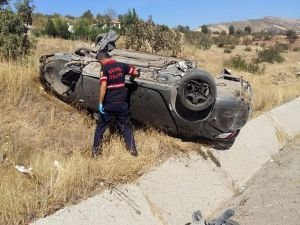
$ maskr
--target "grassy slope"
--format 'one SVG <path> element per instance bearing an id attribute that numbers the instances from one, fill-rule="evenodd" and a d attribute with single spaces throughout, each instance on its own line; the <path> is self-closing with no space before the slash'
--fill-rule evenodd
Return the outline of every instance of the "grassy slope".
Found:
<path id="1" fill-rule="evenodd" d="M 38 40 L 37 50 L 28 62 L 10 63 L 0 63 L 0 92 L 1 96 L 0 105 L 0 153 L 4 153 L 8 159 L 4 162 L 0 162 L 0 175 L 1 179 L 0 188 L 0 224 L 23 224 L 37 217 L 42 217 L 65 205 L 73 203 L 97 192 L 111 184 L 129 182 L 135 180 L 150 168 L 173 154 L 202 147 L 193 143 L 186 143 L 148 128 L 134 130 L 141 155 L 137 161 L 124 151 L 124 146 L 120 137 L 107 135 L 104 148 L 104 156 L 97 160 L 90 159 L 89 154 L 92 142 L 95 122 L 85 114 L 63 103 L 54 97 L 45 93 L 41 87 L 38 77 L 38 56 L 53 52 L 69 52 L 83 44 L 79 42 L 43 38 Z M 242 74 L 253 83 L 255 95 L 254 105 L 257 112 L 264 111 L 300 95 L 300 78 L 295 77 L 295 71 L 300 71 L 299 59 L 300 54 L 291 52 L 285 54 L 287 61 L 283 64 L 267 65 L 265 75 L 256 75 Z M 208 51 L 197 50 L 187 46 L 182 55 L 192 57 L 201 62 L 200 65 L 215 75 L 221 70 L 224 60 L 231 55 L 223 55 L 223 50 L 215 47 Z M 22 165 L 33 168 L 34 177 L 27 176 L 19 173 L 15 170 L 14 165 Z M 246 54 L 243 50 L 244 46 L 239 46 L 232 54 L 241 53 Z M 54 160 L 60 161 L 60 168 L 56 169 L 53 165 Z M 286 72 L 285 76 L 279 75 L 280 72 Z M 255 54 L 251 51 L 248 55 Z"/>

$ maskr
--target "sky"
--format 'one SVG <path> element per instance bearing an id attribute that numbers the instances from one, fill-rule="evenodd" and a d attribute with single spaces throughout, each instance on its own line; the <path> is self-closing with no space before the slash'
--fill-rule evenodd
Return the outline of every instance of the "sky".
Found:
<path id="1" fill-rule="evenodd" d="M 129 1 L 123 0 L 33 0 L 36 7 L 35 12 L 50 14 L 57 13 L 65 15 L 81 16 L 86 10 L 90 9 L 93 14 L 102 13 L 109 9 L 113 9 L 119 14 L 127 13 L 128 9 L 135 8 L 137 13 L 141 18 L 146 19 L 151 15 L 155 23 L 168 25 L 172 27 L 179 25 L 189 26 L 192 28 L 196 28 L 201 25 L 222 22 L 228 22 L 246 19 L 252 19 L 261 18 L 267 16 L 273 16 L 289 18 L 300 18 L 300 0 L 202 0 L 133 0 Z"/>

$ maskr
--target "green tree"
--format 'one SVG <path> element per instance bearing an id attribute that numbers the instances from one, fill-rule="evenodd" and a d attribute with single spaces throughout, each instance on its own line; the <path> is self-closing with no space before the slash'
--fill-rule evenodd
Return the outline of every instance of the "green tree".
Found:
<path id="1" fill-rule="evenodd" d="M 202 25 L 201 28 L 201 32 L 207 34 L 209 33 L 209 29 L 207 25 Z"/>
<path id="2" fill-rule="evenodd" d="M 286 35 L 289 40 L 296 39 L 298 38 L 297 34 L 295 30 L 289 29 L 291 30 L 287 30 L 286 33 Z"/>
<path id="3" fill-rule="evenodd" d="M 33 19 L 32 20 L 32 15 L 34 8 L 32 1 L 33 0 L 22 0 L 24 1 L 18 0 L 15 5 L 15 6 L 17 10 L 18 14 L 20 17 L 24 22 L 27 26 L 28 28 L 28 25 L 32 25 Z"/>
<path id="4" fill-rule="evenodd" d="M 104 15 L 98 14 L 96 16 L 96 20 L 99 25 L 104 26 L 102 25 L 106 24 L 110 23 L 111 19 L 108 15 Z"/>
<path id="5" fill-rule="evenodd" d="M 249 26 L 247 26 L 244 28 L 244 32 L 247 34 L 251 34 L 252 30 L 253 29 Z"/>
<path id="6" fill-rule="evenodd" d="M 64 16 L 66 17 L 65 18 L 73 20 L 77 18 L 76 17 L 68 14 Z"/>
<path id="7" fill-rule="evenodd" d="M 138 18 L 135 8 L 132 9 L 132 14 L 133 18 Z"/>
<path id="8" fill-rule="evenodd" d="M 235 33 L 235 29 L 233 25 L 230 25 L 229 28 L 229 33 L 230 35 L 234 35 Z"/>
<path id="9" fill-rule="evenodd" d="M 120 29 L 121 34 L 126 35 L 126 30 L 132 30 L 131 26 L 132 26 L 136 23 L 138 23 L 139 19 L 139 18 L 134 8 L 131 11 L 129 8 L 128 12 L 122 15 L 119 15 L 119 20 L 121 23 L 121 31 Z"/>
<path id="10" fill-rule="evenodd" d="M 29 1 L 18 1 L 16 7 L 16 11 L 14 11 L 9 7 L 5 7 L 5 5 L 8 5 L 9 1 L 2 1 L 0 3 L 1 10 L 0 17 L 0 54 L 6 59 L 16 59 L 29 53 L 31 47 L 33 46 L 28 37 L 27 34 L 28 27 L 25 26 L 31 21 L 27 19 L 32 17 L 31 16 L 32 11 L 27 13 L 31 14 L 25 16 L 24 11 L 25 7 L 35 8 Z"/>
<path id="11" fill-rule="evenodd" d="M 105 15 L 109 16 L 111 20 L 114 19 L 116 19 L 118 16 L 117 12 L 113 9 L 109 8 L 110 9 L 105 10 L 104 15 Z"/>
<path id="12" fill-rule="evenodd" d="M 81 19 L 85 19 L 89 24 L 92 24 L 94 20 L 94 16 L 92 12 L 90 11 L 92 10 L 89 10 L 85 11 L 81 17 Z"/>

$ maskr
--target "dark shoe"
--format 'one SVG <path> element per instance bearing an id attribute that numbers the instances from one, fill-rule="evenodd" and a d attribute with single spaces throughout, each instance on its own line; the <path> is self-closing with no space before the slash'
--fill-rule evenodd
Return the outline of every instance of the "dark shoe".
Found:
<path id="1" fill-rule="evenodd" d="M 92 157 L 94 158 L 98 158 L 100 155 L 101 157 L 102 151 L 98 148 L 93 148 L 92 151 Z"/>
<path id="2" fill-rule="evenodd" d="M 129 151 L 132 156 L 137 157 L 138 157 L 139 154 L 138 154 L 137 150 L 131 150 Z"/>

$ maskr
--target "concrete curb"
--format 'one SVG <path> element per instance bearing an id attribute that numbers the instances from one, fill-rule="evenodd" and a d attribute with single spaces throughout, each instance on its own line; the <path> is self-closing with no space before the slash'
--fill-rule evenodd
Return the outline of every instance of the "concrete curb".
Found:
<path id="1" fill-rule="evenodd" d="M 193 153 L 187 158 L 170 159 L 158 168 L 140 178 L 136 184 L 122 186 L 113 190 L 112 194 L 106 191 L 77 205 L 65 208 L 46 218 L 36 221 L 33 225 L 50 225 L 54 224 L 69 225 L 96 225 L 101 224 L 156 225 L 183 225 L 191 221 L 192 212 L 200 209 L 205 216 L 215 210 L 224 202 L 233 196 L 236 190 L 242 187 L 261 167 L 267 161 L 283 146 L 285 140 L 300 134 L 300 98 L 297 98 L 249 122 L 243 129 L 230 151 L 219 151 L 212 149 L 205 149 L 211 151 L 221 165 L 220 169 L 211 161 L 203 159 L 200 155 Z"/>

